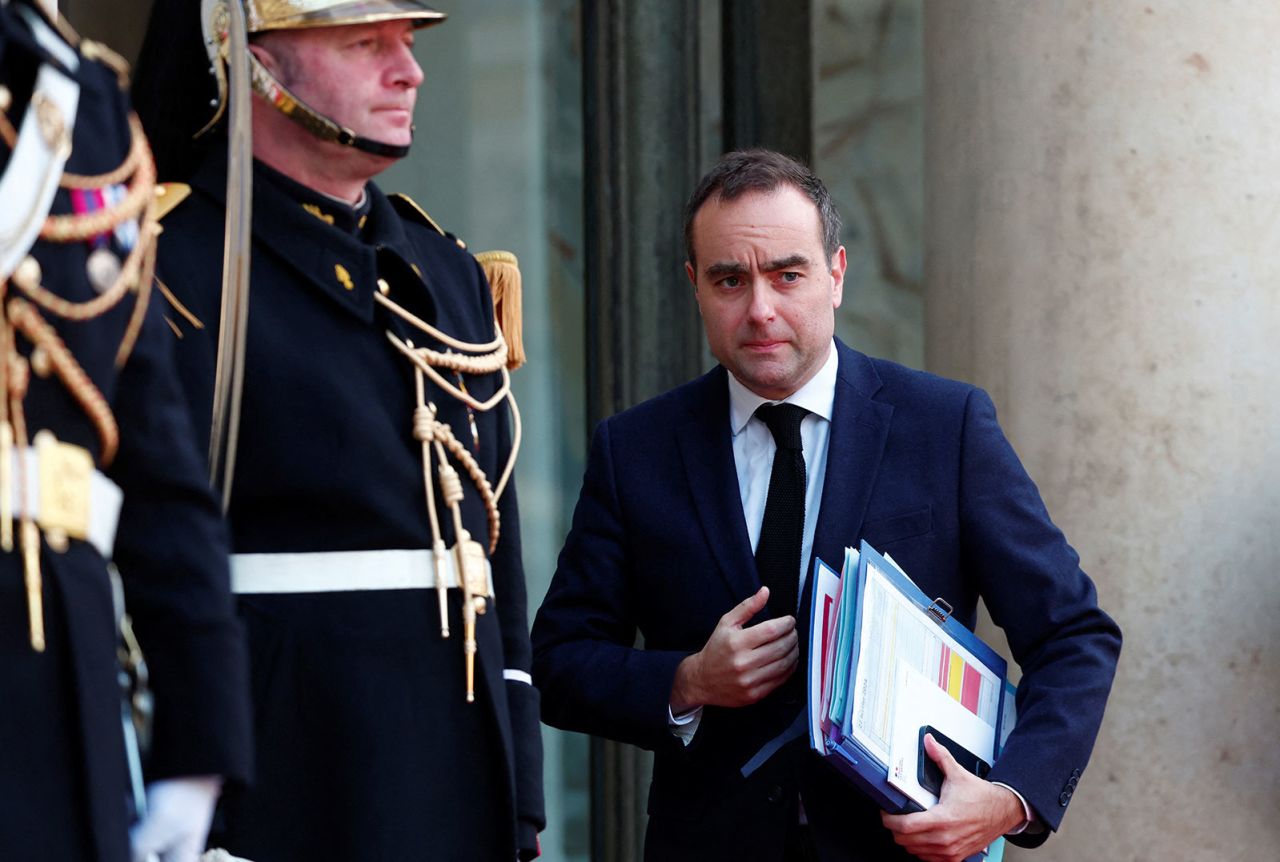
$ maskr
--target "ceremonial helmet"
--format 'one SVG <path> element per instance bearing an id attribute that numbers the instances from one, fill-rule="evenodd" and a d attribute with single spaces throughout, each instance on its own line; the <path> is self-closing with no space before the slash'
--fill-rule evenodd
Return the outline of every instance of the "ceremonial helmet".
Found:
<path id="1" fill-rule="evenodd" d="M 201 131 L 206 131 L 216 125 L 225 112 L 228 99 L 228 65 L 231 61 L 232 40 L 263 32 L 373 23 L 394 20 L 408 20 L 418 29 L 442 22 L 447 16 L 418 0 L 202 0 L 201 19 L 205 47 L 218 87 L 215 114 Z M 400 158 L 407 154 L 409 147 L 384 143 L 363 137 L 310 107 L 281 84 L 253 55 L 248 53 L 251 88 L 275 108 L 322 140 L 331 141 L 378 155 Z M 237 36 L 236 21 L 227 3 L 242 3 L 245 35 Z"/>

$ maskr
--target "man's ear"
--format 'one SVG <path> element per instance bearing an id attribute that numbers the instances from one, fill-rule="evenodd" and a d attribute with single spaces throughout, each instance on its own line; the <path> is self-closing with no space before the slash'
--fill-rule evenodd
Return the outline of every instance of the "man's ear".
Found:
<path id="1" fill-rule="evenodd" d="M 260 44 L 252 42 L 247 46 L 250 53 L 270 72 L 275 75 L 278 65 L 274 57 L 271 52 Z"/>
<path id="2" fill-rule="evenodd" d="M 837 308 L 842 304 L 844 280 L 847 267 L 847 261 L 846 250 L 844 246 L 840 246 L 831 261 L 832 290 L 833 308 Z"/>
<path id="3" fill-rule="evenodd" d="M 273 33 L 259 34 L 248 42 L 248 49 L 269 73 L 287 86 L 289 85 L 282 78 L 284 67 L 279 52 L 271 47 Z"/>
<path id="4" fill-rule="evenodd" d="M 686 274 L 691 284 L 694 288 L 695 294 L 697 291 L 697 285 L 696 272 L 691 262 L 687 261 L 685 263 L 685 268 Z"/>

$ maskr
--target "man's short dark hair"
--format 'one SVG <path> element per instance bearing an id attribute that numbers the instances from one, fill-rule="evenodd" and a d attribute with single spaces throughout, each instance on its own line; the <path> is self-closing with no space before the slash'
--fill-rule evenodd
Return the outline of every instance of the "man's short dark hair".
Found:
<path id="1" fill-rule="evenodd" d="M 840 246 L 841 219 L 833 201 L 824 184 L 807 166 L 781 153 L 761 148 L 729 152 L 703 177 L 687 202 L 684 213 L 684 231 L 687 260 L 696 267 L 692 233 L 693 220 L 699 210 L 713 195 L 722 201 L 732 201 L 747 193 L 770 193 L 782 186 L 789 185 L 806 195 L 814 204 L 819 214 L 824 252 L 829 260 Z"/>

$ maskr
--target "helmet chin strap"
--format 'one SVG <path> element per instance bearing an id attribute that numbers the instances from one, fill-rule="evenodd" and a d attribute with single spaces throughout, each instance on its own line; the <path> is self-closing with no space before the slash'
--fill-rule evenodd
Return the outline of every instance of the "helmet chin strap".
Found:
<path id="1" fill-rule="evenodd" d="M 250 53 L 250 75 L 253 90 L 268 101 L 273 107 L 320 139 L 333 142 L 379 156 L 398 159 L 407 155 L 411 145 L 392 145 L 361 136 L 316 111 L 292 93 L 271 74 L 254 55 Z"/>

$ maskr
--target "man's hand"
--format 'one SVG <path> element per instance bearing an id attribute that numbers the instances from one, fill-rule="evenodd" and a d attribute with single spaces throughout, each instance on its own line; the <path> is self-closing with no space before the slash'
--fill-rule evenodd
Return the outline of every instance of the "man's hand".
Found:
<path id="1" fill-rule="evenodd" d="M 1014 792 L 977 777 L 960 766 L 945 747 L 935 741 L 931 735 L 925 735 L 925 747 L 928 755 L 942 769 L 943 781 L 939 804 L 925 812 L 903 815 L 881 814 L 884 825 L 894 833 L 894 840 L 910 853 L 927 862 L 959 862 L 978 852 L 1024 820 L 1024 810 Z"/>
<path id="2" fill-rule="evenodd" d="M 195 776 L 157 781 L 147 787 L 147 816 L 131 830 L 132 862 L 147 862 L 158 858 L 162 862 L 195 862 L 204 849 L 216 803 L 221 790 L 222 780 L 219 776 Z"/>
<path id="3" fill-rule="evenodd" d="M 677 668 L 671 696 L 671 708 L 675 715 L 703 705 L 738 707 L 756 703 L 774 690 L 793 672 L 798 660 L 798 640 L 793 616 L 771 619 L 747 628 L 743 626 L 768 603 L 769 589 L 762 586 L 759 591 L 723 615 L 702 650 L 684 659 Z"/>

